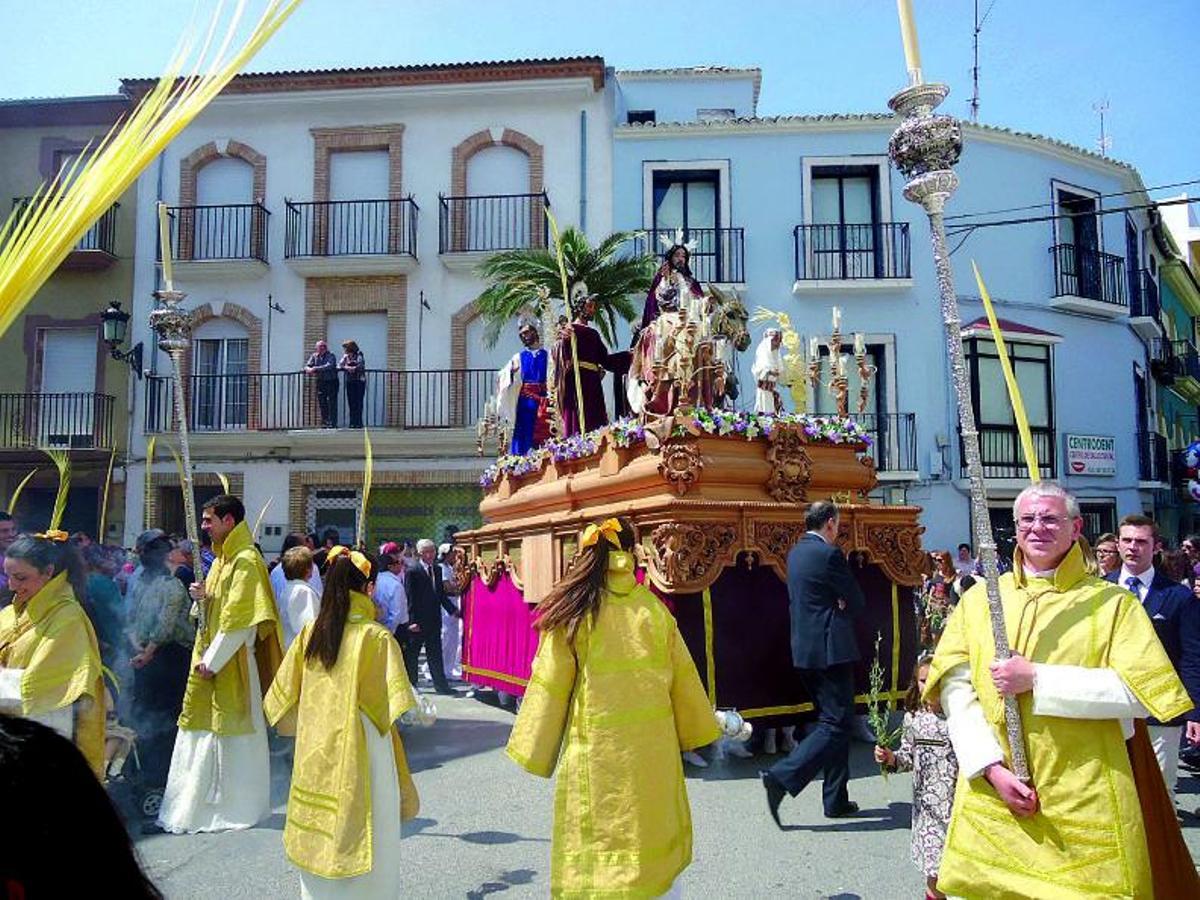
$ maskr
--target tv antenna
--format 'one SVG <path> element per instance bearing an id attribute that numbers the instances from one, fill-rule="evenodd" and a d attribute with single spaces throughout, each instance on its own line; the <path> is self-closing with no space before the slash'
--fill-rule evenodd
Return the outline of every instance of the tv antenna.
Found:
<path id="1" fill-rule="evenodd" d="M 973 58 L 974 62 L 972 69 L 973 94 L 969 104 L 971 112 L 971 120 L 973 124 L 978 124 L 979 98 L 979 36 L 983 26 L 995 5 L 996 0 L 991 0 L 981 19 L 979 12 L 979 0 L 974 0 Z"/>
<path id="2" fill-rule="evenodd" d="M 1107 98 L 1093 104 L 1093 110 L 1099 115 L 1100 135 L 1096 142 L 1100 155 L 1107 156 L 1112 144 L 1112 138 L 1106 133 L 1106 115 L 1110 108 L 1110 104 Z"/>

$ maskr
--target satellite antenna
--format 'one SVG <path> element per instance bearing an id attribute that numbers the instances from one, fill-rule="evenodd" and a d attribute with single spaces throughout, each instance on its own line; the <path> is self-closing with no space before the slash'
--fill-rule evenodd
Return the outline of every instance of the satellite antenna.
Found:
<path id="1" fill-rule="evenodd" d="M 983 26 L 995 5 L 996 0 L 991 0 L 981 19 L 979 12 L 979 0 L 974 0 L 973 58 L 974 62 L 972 69 L 973 95 L 969 103 L 972 123 L 977 125 L 980 101 L 979 96 L 979 37 Z"/>

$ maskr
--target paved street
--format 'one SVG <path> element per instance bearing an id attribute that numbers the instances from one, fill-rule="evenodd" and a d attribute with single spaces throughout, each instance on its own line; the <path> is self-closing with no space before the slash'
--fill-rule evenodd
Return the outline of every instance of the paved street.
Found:
<path id="1" fill-rule="evenodd" d="M 907 774 L 880 778 L 863 743 L 854 745 L 852 795 L 865 811 L 858 820 L 833 822 L 822 817 L 816 788 L 783 805 L 788 831 L 780 833 L 769 820 L 756 774 L 756 761 L 728 760 L 701 772 L 690 768 L 688 785 L 695 827 L 695 861 L 682 878 L 686 896 L 841 898 L 921 897 L 923 880 L 908 859 L 910 784 Z M 405 827 L 405 839 L 397 850 L 410 874 L 410 896 L 424 898 L 476 898 L 503 893 L 507 899 L 548 895 L 552 782 L 526 775 L 502 753 L 513 714 L 472 699 L 438 699 L 440 719 L 432 729 L 407 729 L 404 737 L 422 801 L 421 815 Z M 293 898 L 299 895 L 299 878 L 284 858 L 281 841 L 285 787 L 279 783 L 277 813 L 263 826 L 248 832 L 193 836 L 153 836 L 138 843 L 148 872 L 169 898 Z M 1200 780 L 1190 775 L 1180 779 L 1181 806 L 1190 809 L 1200 804 Z M 1189 818 L 1184 829 L 1194 857 L 1200 855 L 1200 821 Z"/>

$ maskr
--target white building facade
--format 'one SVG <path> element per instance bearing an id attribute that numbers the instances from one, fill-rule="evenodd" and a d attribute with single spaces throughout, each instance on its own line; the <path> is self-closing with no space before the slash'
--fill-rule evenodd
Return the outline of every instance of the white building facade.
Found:
<path id="1" fill-rule="evenodd" d="M 147 322 L 161 278 L 155 255 L 160 237 L 155 201 L 167 204 L 175 283 L 193 316 L 193 346 L 185 367 L 185 392 L 199 499 L 218 491 L 222 474 L 243 498 L 252 521 L 263 508 L 260 542 L 271 553 L 287 531 L 337 528 L 344 539 L 353 539 L 361 499 L 363 434 L 349 425 L 346 383 L 339 384 L 336 428 L 321 427 L 315 379 L 302 371 L 318 339 L 340 357 L 344 339 L 358 342 L 368 369 L 362 414 L 376 457 L 368 539 L 442 538 L 448 530 L 477 524 L 478 479 L 485 462 L 476 453 L 475 424 L 493 388 L 493 372 L 520 347 L 514 332 L 489 349 L 472 303 L 484 286 L 474 269 L 496 250 L 547 245 L 546 205 L 562 227 L 578 225 L 593 239 L 611 230 L 612 105 L 603 59 L 590 57 L 516 62 L 240 75 L 143 175 L 139 187 L 131 339 L 155 345 Z M 127 486 L 126 544 L 147 524 L 183 530 L 178 474 L 164 445 L 176 446 L 169 358 L 155 350 L 147 354 L 148 376 L 137 384 Z M 152 438 L 157 446 L 147 482 L 147 448 Z M 125 82 L 135 95 L 150 83 Z"/>

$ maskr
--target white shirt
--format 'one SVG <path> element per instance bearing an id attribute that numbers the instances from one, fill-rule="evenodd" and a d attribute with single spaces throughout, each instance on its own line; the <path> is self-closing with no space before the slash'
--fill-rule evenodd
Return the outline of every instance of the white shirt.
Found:
<path id="1" fill-rule="evenodd" d="M 1152 565 L 1138 575 L 1132 572 L 1123 564 L 1117 579 L 1120 586 L 1130 589 L 1127 583 L 1129 578 L 1136 577 L 1141 583 L 1136 591 L 1132 591 L 1137 597 L 1139 601 L 1144 602 L 1149 589 L 1155 577 L 1155 569 Z"/>
<path id="2" fill-rule="evenodd" d="M 383 570 L 378 574 L 373 599 L 376 605 L 385 612 L 382 624 L 394 633 L 398 627 L 409 622 L 409 613 L 406 593 L 402 579 L 388 570 Z"/>
<path id="3" fill-rule="evenodd" d="M 287 580 L 279 604 L 285 641 L 285 647 L 290 646 L 292 642 L 307 623 L 315 620 L 319 611 L 320 599 L 308 582 L 300 580 Z"/>
<path id="4" fill-rule="evenodd" d="M 269 576 L 272 589 L 278 606 L 282 604 L 282 596 L 287 579 L 284 573 L 282 563 L 280 563 L 271 570 Z M 323 583 L 317 567 L 314 563 L 307 582 L 319 598 L 323 593 Z"/>

